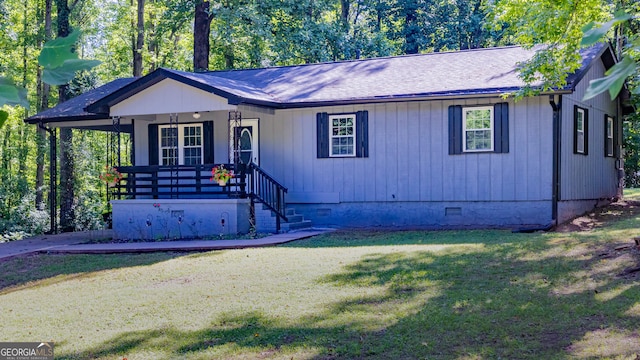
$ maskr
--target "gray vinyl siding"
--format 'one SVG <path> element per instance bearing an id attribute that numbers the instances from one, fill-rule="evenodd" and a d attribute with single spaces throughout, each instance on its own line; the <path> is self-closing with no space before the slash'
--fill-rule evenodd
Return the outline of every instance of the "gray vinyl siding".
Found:
<path id="1" fill-rule="evenodd" d="M 453 105 L 488 105 L 504 100 L 427 101 L 354 106 L 342 106 L 276 111 L 274 115 L 262 116 L 260 126 L 262 167 L 285 185 L 296 198 L 338 198 L 341 203 L 355 202 L 470 201 L 547 201 L 551 199 L 552 161 L 550 151 L 552 144 L 551 128 L 552 113 L 546 97 L 534 97 L 515 102 L 509 100 L 510 152 L 505 154 L 485 153 L 448 155 L 448 106 Z M 369 113 L 369 158 L 316 158 L 316 116 L 317 112 L 340 113 L 352 113 L 366 109 Z"/>
<path id="2" fill-rule="evenodd" d="M 587 101 L 583 101 L 584 94 L 591 80 L 602 77 L 605 70 L 601 61 L 596 60 L 583 79 L 577 84 L 575 92 L 569 95 L 564 95 L 562 102 L 562 145 L 561 168 L 561 189 L 560 200 L 579 200 L 609 198 L 615 196 L 618 183 L 615 167 L 615 158 L 604 156 L 604 118 L 605 114 L 618 118 L 616 103 L 611 100 L 608 93 L 604 93 Z M 574 124 L 574 104 L 588 110 L 588 155 L 574 154 L 573 148 Z"/>

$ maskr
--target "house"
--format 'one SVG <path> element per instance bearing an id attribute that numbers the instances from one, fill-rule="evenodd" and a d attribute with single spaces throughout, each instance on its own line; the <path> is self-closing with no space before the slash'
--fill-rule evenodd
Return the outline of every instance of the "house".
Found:
<path id="1" fill-rule="evenodd" d="M 525 86 L 517 75 L 517 64 L 532 57 L 533 51 L 516 46 L 271 68 L 194 73 L 160 69 L 138 79 L 119 79 L 25 120 L 49 128 L 72 127 L 130 133 L 133 139 L 131 166 L 116 166 L 126 177 L 114 188 L 113 225 L 117 237 L 202 236 L 248 230 L 251 218 L 259 231 L 271 230 L 303 217 L 318 226 L 433 228 L 466 227 L 548 227 L 590 210 L 601 201 L 616 197 L 620 182 L 621 105 L 604 94 L 584 102 L 582 98 L 590 80 L 600 77 L 616 62 L 609 46 L 603 45 L 583 50 L 583 68 L 568 76 L 567 87 L 517 101 L 502 96 Z M 223 187 L 208 178 L 214 164 L 224 164 L 238 175 Z"/>

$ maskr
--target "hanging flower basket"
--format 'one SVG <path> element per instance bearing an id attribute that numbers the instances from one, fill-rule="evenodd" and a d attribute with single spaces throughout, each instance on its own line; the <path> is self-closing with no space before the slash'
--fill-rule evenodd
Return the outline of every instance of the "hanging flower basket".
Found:
<path id="1" fill-rule="evenodd" d="M 226 186 L 229 180 L 233 178 L 234 176 L 234 172 L 225 168 L 224 169 L 224 165 L 220 165 L 215 167 L 214 167 L 211 172 L 212 174 L 211 181 L 216 181 L 221 186 Z"/>
<path id="2" fill-rule="evenodd" d="M 99 176 L 100 180 L 106 183 L 109 188 L 115 187 L 115 186 L 123 177 L 121 173 L 117 171 L 118 170 L 114 167 L 106 166 L 104 172 Z"/>

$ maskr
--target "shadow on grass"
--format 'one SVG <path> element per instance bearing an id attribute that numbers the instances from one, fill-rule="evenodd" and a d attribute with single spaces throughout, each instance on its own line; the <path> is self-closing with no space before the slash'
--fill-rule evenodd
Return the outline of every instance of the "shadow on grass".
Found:
<path id="1" fill-rule="evenodd" d="M 427 231 L 367 230 L 356 231 L 340 230 L 310 238 L 281 245 L 282 247 L 307 248 L 342 247 L 373 246 L 414 245 L 448 245 L 471 244 L 496 244 L 523 241 L 531 237 L 531 234 L 515 234 L 508 230 L 461 230 Z"/>
<path id="2" fill-rule="evenodd" d="M 78 255 L 38 254 L 19 256 L 0 262 L 0 271 L 3 275 L 0 279 L 0 294 L 10 292 L 27 283 L 37 281 L 51 283 L 81 277 L 89 276 L 98 271 L 130 267 L 150 265 L 185 255 L 185 253 L 171 252 L 158 253 L 122 254 L 82 254 Z"/>
<path id="3" fill-rule="evenodd" d="M 314 359 L 410 359 L 489 358 L 546 359 L 620 357 L 640 354 L 639 334 L 640 317 L 637 300 L 640 294 L 636 277 L 617 277 L 624 264 L 614 259 L 599 259 L 590 251 L 567 253 L 563 244 L 540 234 L 529 241 L 506 242 L 480 247 L 457 247 L 437 252 L 419 251 L 367 255 L 357 262 L 345 265 L 342 271 L 319 279 L 320 283 L 355 289 L 351 297 L 337 300 L 318 315 L 298 318 L 292 322 L 258 312 L 223 315 L 207 329 L 188 331 L 172 328 L 125 332 L 83 352 L 60 354 L 61 359 L 103 358 L 117 356 L 127 357 L 137 353 L 159 353 L 168 358 L 191 356 L 198 358 L 280 358 L 302 353 Z M 586 237 L 577 241 L 588 241 Z"/>

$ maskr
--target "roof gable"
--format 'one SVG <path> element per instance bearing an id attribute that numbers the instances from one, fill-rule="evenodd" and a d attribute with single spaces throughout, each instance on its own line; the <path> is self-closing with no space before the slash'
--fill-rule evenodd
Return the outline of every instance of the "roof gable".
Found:
<path id="1" fill-rule="evenodd" d="M 166 78 L 156 83 L 117 103 L 110 108 L 110 116 L 124 116 L 151 115 L 161 113 L 175 113 L 201 111 L 232 110 L 236 107 L 229 105 L 227 99 L 225 98 L 169 78 Z"/>

